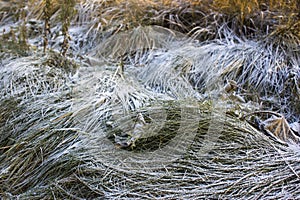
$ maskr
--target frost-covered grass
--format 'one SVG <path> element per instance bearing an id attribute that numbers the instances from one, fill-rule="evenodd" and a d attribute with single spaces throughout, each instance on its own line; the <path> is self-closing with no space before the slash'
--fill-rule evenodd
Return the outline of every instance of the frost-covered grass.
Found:
<path id="1" fill-rule="evenodd" d="M 0 75 L 0 197 L 11 199 L 193 199 L 201 198 L 238 199 L 262 198 L 267 199 L 299 199 L 299 145 L 289 140 L 291 135 L 298 140 L 297 130 L 292 134 L 289 124 L 299 121 L 300 83 L 298 26 L 295 2 L 275 4 L 271 1 L 259 4 L 255 1 L 214 1 L 210 4 L 203 1 L 78 1 L 76 5 L 77 10 L 69 30 L 72 39 L 68 53 L 65 57 L 58 52 L 62 42 L 59 1 L 54 0 L 52 5 L 51 32 L 48 51 L 42 53 L 42 15 L 43 1 L 31 1 L 27 11 L 29 45 L 19 50 L 18 28 L 11 28 L 16 32 L 2 33 Z M 25 19 L 9 14 L 18 10 L 18 3 L 5 16 L 1 13 L 1 28 L 11 23 L 17 26 Z"/>

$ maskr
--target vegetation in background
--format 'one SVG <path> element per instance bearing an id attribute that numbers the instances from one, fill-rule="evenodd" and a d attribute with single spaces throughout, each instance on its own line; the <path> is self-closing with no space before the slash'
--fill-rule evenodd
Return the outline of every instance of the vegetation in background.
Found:
<path id="1" fill-rule="evenodd" d="M 44 4 L 45 4 L 43 9 L 44 23 L 44 44 L 43 42 L 44 48 L 43 46 L 44 50 L 44 54 L 46 52 L 48 45 L 48 36 L 51 32 L 50 31 L 50 22 L 51 14 L 50 16 L 51 10 L 51 0 L 44 0 Z"/>
<path id="2" fill-rule="evenodd" d="M 75 4 L 75 0 L 62 0 L 59 2 L 61 6 L 60 16 L 62 25 L 62 34 L 64 38 L 63 41 L 61 51 L 62 55 L 65 56 L 69 48 L 69 42 L 71 38 L 70 39 L 69 30 L 68 32 L 71 22 L 71 20 L 75 13 L 75 9 L 74 8 Z"/>
<path id="3" fill-rule="evenodd" d="M 26 6 L 25 0 L 21 0 L 20 3 L 20 12 L 19 10 L 20 15 L 20 19 L 22 22 L 21 27 L 20 25 L 19 37 L 19 41 L 20 45 L 27 46 L 27 27 L 26 29 L 27 18 L 25 8 L 25 4 Z"/>
<path id="4" fill-rule="evenodd" d="M 77 2 L 74 0 L 59 1 L 55 0 L 51 1 L 51 7 L 49 0 L 37 1 L 31 1 L 31 7 L 28 12 L 28 18 L 32 18 L 42 16 L 41 12 L 45 11 L 45 20 L 51 21 L 55 24 L 60 21 L 62 24 L 62 29 L 64 40 L 62 47 L 62 53 L 68 49 L 69 41 L 68 29 L 73 18 L 75 24 L 89 26 L 88 33 L 93 30 L 100 31 L 104 31 L 108 34 L 112 34 L 129 29 L 131 29 L 139 25 L 160 25 L 193 36 L 201 41 L 211 40 L 216 38 L 225 37 L 222 31 L 222 27 L 227 27 L 240 37 L 251 38 L 269 38 L 275 35 L 282 34 L 293 40 L 298 39 L 299 26 L 297 25 L 299 20 L 299 11 L 297 1 L 293 0 L 288 2 L 284 1 L 263 0 L 228 0 L 224 1 L 214 0 L 204 0 L 200 1 L 186 0 L 178 0 L 172 1 L 168 0 L 160 1 L 156 0 L 140 1 L 136 0 L 124 1 L 110 1 L 98 0 L 90 1 L 84 0 Z M 14 8 L 7 11 L 7 7 L 3 7 L 2 16 L 2 22 L 11 15 L 5 13 L 14 13 L 18 16 L 23 14 Z"/>

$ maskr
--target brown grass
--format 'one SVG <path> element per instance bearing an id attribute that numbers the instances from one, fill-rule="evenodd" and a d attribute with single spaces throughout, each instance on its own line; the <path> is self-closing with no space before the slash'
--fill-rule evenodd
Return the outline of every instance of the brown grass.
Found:
<path id="1" fill-rule="evenodd" d="M 133 28 L 139 25 L 159 25 L 196 36 L 197 39 L 203 40 L 212 39 L 222 36 L 219 31 L 220 27 L 227 26 L 239 35 L 244 37 L 251 38 L 263 35 L 267 35 L 283 27 L 292 25 L 298 22 L 299 18 L 299 4 L 297 0 L 286 1 L 282 0 L 277 1 L 273 0 L 203 0 L 199 1 L 193 0 L 129 0 L 76 0 L 76 8 L 77 12 L 72 23 L 83 24 L 88 24 L 90 28 L 99 31 L 110 30 L 112 33 Z M 27 3 L 31 4 L 27 13 L 29 18 L 37 17 L 41 19 L 45 1 L 41 0 L 32 0 Z M 52 0 L 50 14 L 54 24 L 59 21 L 59 12 L 62 7 L 60 0 Z M 3 9 L 7 9 L 11 4 L 12 8 L 8 12 L 14 13 L 18 17 L 18 9 L 11 3 L 4 2 Z M 0 14 L 4 19 L 3 10 Z M 289 28 L 284 29 L 289 31 Z"/>

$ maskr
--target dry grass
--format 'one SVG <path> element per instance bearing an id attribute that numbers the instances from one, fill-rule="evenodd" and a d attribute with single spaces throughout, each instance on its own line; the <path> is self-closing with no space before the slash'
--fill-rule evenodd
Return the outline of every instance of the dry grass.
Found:
<path id="1" fill-rule="evenodd" d="M 282 0 L 280 1 L 264 1 L 252 0 L 248 1 L 242 0 L 226 0 L 228 1 L 210 0 L 195 1 L 191 0 L 165 1 L 150 0 L 144 1 L 135 0 L 125 1 L 102 0 L 86 1 L 77 1 L 76 8 L 78 12 L 73 22 L 80 24 L 89 24 L 89 27 L 98 30 L 103 30 L 112 29 L 115 31 L 136 27 L 138 25 L 145 25 L 156 24 L 186 33 L 197 34 L 198 38 L 203 40 L 216 37 L 218 28 L 226 23 L 234 31 L 240 35 L 250 36 L 262 34 L 268 34 L 277 29 L 277 26 L 282 26 L 299 19 L 297 0 L 287 2 Z M 42 12 L 44 5 L 44 1 L 30 1 L 30 8 L 28 11 L 28 17 L 37 17 L 42 16 Z M 52 20 L 58 20 L 61 1 L 54 0 L 50 2 L 52 6 L 51 12 Z"/>
<path id="2" fill-rule="evenodd" d="M 275 42 L 279 42 L 284 41 L 288 43 L 290 38 L 294 41 L 299 39 L 298 29 L 299 14 L 297 1 L 293 0 L 288 2 L 281 0 L 276 2 L 272 0 L 267 1 L 249 0 L 251 1 L 239 0 L 229 0 L 225 1 L 213 0 L 204 0 L 200 1 L 184 0 L 171 1 L 167 0 L 162 1 L 154 0 L 141 1 L 137 0 L 124 1 L 104 0 L 98 0 L 88 1 L 82 0 L 77 2 L 75 7 L 76 13 L 73 18 L 72 24 L 86 27 L 86 35 L 95 42 L 99 42 L 96 38 L 109 36 L 122 31 L 130 30 L 140 25 L 158 25 L 187 34 L 201 41 L 205 41 L 219 38 L 226 37 L 222 31 L 222 27 L 226 26 L 238 36 L 250 39 L 259 38 L 268 38 L 268 41 Z M 43 19 L 43 9 L 46 2 L 37 0 L 28 2 L 27 19 L 34 18 Z M 61 6 L 61 2 L 57 0 L 52 0 L 50 12 L 51 20 L 50 24 L 57 24 L 60 20 Z M 15 13 L 19 13 L 20 8 L 12 9 L 5 14 L 3 10 L 2 22 L 6 22 Z M 21 20 L 20 16 L 15 19 Z"/>

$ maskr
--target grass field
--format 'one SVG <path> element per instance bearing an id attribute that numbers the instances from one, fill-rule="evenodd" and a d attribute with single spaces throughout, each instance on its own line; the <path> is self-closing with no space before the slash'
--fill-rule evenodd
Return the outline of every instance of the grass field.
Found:
<path id="1" fill-rule="evenodd" d="M 207 0 L 194 1 L 106 0 L 38 0 L 5 1 L 1 0 L 0 8 L 0 199 L 207 199 L 299 199 L 300 169 L 299 165 L 300 115 L 300 51 L 299 1 Z"/>

